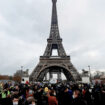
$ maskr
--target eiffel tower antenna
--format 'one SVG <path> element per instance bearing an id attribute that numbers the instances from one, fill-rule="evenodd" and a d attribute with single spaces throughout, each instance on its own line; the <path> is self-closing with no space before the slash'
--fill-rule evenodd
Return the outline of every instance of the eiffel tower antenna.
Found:
<path id="1" fill-rule="evenodd" d="M 57 26 L 58 25 L 57 14 L 56 4 L 57 0 L 52 0 L 53 5 L 52 14 L 52 20 L 51 24 L 52 26 L 55 25 Z"/>

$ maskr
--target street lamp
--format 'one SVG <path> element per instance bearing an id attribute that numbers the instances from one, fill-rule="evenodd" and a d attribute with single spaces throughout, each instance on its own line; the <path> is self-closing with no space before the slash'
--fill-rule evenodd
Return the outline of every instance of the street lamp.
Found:
<path id="1" fill-rule="evenodd" d="M 23 66 L 21 66 L 21 70 L 23 70 Z"/>
<path id="2" fill-rule="evenodd" d="M 90 82 L 92 82 L 91 79 L 91 72 L 90 65 L 88 66 L 89 68 L 90 78 Z"/>

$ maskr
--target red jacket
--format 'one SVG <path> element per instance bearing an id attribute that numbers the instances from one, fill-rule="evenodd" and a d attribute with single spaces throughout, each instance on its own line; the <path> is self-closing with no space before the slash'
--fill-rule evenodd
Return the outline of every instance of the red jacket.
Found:
<path id="1" fill-rule="evenodd" d="M 48 105 L 58 105 L 58 102 L 55 96 L 49 96 L 48 99 Z"/>

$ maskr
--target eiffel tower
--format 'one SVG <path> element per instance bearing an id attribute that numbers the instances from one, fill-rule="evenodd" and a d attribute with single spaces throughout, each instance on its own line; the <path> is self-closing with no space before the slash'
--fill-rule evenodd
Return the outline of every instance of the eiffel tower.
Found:
<path id="1" fill-rule="evenodd" d="M 47 40 L 47 46 L 43 55 L 44 56 L 40 56 L 40 60 L 38 64 L 33 71 L 30 76 L 30 80 L 33 81 L 43 81 L 45 77 L 46 80 L 47 78 L 47 73 L 49 73 L 49 79 L 53 78 L 53 74 L 56 73 L 58 77 L 58 81 L 59 80 L 63 79 L 61 77 L 61 73 L 63 73 L 69 82 L 70 81 L 79 81 L 81 79 L 79 74 L 76 69 L 73 65 L 70 60 L 70 56 L 67 56 L 63 46 L 62 43 L 62 38 L 60 36 L 58 24 L 57 11 L 56 4 L 57 0 L 52 0 L 52 15 L 51 24 L 50 35 L 48 39 Z M 57 55 L 55 56 L 52 55 L 54 50 L 57 50 Z"/>

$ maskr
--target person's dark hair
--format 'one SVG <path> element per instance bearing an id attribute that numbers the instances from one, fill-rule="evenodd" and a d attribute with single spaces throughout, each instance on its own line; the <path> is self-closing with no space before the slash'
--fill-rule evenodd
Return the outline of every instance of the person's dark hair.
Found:
<path id="1" fill-rule="evenodd" d="M 77 97 L 81 97 L 81 94 L 79 89 L 75 90 L 74 89 L 75 94 L 76 94 L 79 96 Z"/>
<path id="2" fill-rule="evenodd" d="M 54 96 L 54 90 L 51 90 L 50 95 L 50 96 Z"/>
<path id="3" fill-rule="evenodd" d="M 64 91 L 69 88 L 66 86 L 64 86 L 63 91 Z"/>
<path id="4" fill-rule="evenodd" d="M 12 96 L 12 99 L 16 98 L 17 100 L 19 97 L 20 96 L 16 94 Z"/>

